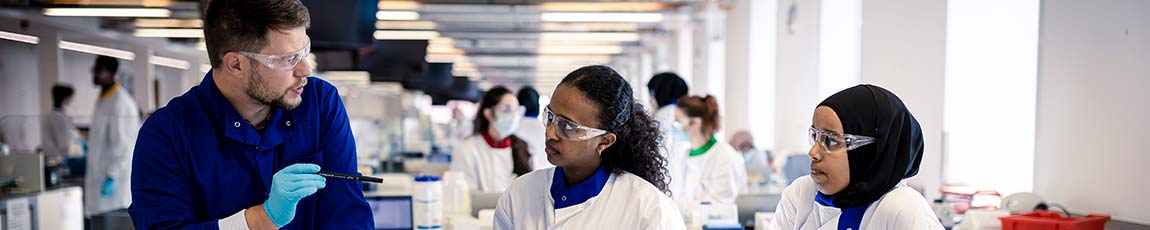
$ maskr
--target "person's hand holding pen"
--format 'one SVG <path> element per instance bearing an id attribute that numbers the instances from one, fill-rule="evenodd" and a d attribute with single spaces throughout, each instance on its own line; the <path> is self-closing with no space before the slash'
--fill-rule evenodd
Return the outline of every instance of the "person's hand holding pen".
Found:
<path id="1" fill-rule="evenodd" d="M 294 219 L 297 205 L 300 200 L 315 193 L 326 186 L 326 178 L 317 174 L 321 170 L 320 165 L 301 163 L 291 165 L 279 171 L 273 175 L 271 189 L 269 197 L 262 205 L 258 205 L 248 209 L 245 214 L 249 226 L 253 229 L 274 229 L 283 227 Z"/>
<path id="2" fill-rule="evenodd" d="M 271 192 L 268 199 L 264 204 L 249 208 L 246 214 L 248 225 L 254 227 L 251 229 L 262 229 L 254 226 L 260 226 L 270 229 L 281 228 L 292 221 L 295 215 L 296 206 L 300 200 L 315 193 L 326 186 L 326 177 L 342 179 L 382 183 L 382 179 L 378 178 L 320 171 L 320 166 L 313 164 L 294 164 L 283 169 L 273 175 Z"/>

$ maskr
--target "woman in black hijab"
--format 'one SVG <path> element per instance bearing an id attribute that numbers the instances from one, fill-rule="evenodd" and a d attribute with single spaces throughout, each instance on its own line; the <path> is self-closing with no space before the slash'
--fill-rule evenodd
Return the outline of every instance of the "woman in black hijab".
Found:
<path id="1" fill-rule="evenodd" d="M 784 190 L 770 229 L 913 229 L 944 229 L 922 195 L 907 186 L 903 180 L 916 175 L 922 158 L 924 144 L 920 125 L 899 98 L 888 90 L 872 85 L 859 85 L 836 93 L 819 104 L 814 113 L 812 126 L 808 131 L 812 146 L 808 153 L 811 158 L 811 175 L 799 178 Z"/>

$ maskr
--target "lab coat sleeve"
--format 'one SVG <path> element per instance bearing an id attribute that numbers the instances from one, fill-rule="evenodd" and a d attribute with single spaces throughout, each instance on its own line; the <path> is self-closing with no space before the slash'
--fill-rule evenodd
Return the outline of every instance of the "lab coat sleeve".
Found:
<path id="1" fill-rule="evenodd" d="M 133 151 L 133 145 L 137 138 L 137 131 L 139 127 L 139 119 L 137 107 L 129 100 L 122 98 L 118 98 L 121 99 L 116 109 L 116 113 L 109 118 L 109 132 L 106 137 L 108 138 L 108 152 L 104 152 L 110 157 L 107 162 L 108 166 L 107 177 L 116 180 L 122 175 L 127 177 L 126 170 L 131 166 L 130 155 Z"/>
<path id="2" fill-rule="evenodd" d="M 319 105 L 323 108 L 321 126 L 321 142 L 324 160 L 322 170 L 355 175 L 360 175 L 357 171 L 357 157 L 355 144 L 345 107 L 334 87 L 322 81 L 313 81 L 320 84 L 317 88 L 317 93 L 321 94 Z M 316 228 L 331 229 L 374 229 L 373 212 L 364 197 L 361 182 L 350 180 L 326 180 L 327 186 L 317 192 L 317 204 L 318 210 L 315 217 Z"/>
<path id="3" fill-rule="evenodd" d="M 913 190 L 906 187 L 901 187 L 893 190 L 884 196 L 880 205 L 876 207 L 874 219 L 885 221 L 885 228 L 890 229 L 920 229 L 939 230 L 944 229 L 939 220 L 922 195 Z"/>
<path id="4" fill-rule="evenodd" d="M 739 172 L 737 165 L 731 165 L 732 163 L 724 158 L 720 158 L 721 164 L 711 170 L 715 170 L 711 178 L 706 178 L 703 183 L 708 186 L 707 190 L 708 196 L 711 201 L 728 204 L 734 204 L 739 190 L 739 183 L 745 183 L 745 178 L 737 175 Z M 711 154 L 718 154 L 723 152 L 715 152 Z M 715 157 L 727 157 L 725 156 L 712 156 Z"/>
<path id="5" fill-rule="evenodd" d="M 944 229 L 938 219 L 933 214 L 925 215 L 912 208 L 913 209 L 897 211 L 899 212 L 894 215 L 891 221 L 887 222 L 887 229 L 913 229 L 936 230 L 940 230 Z"/>
<path id="6" fill-rule="evenodd" d="M 511 192 L 504 192 L 500 197 L 495 208 L 494 219 L 492 229 L 498 230 L 515 229 L 514 222 L 512 215 L 512 202 L 510 196 Z"/>
<path id="7" fill-rule="evenodd" d="M 218 229 L 218 220 L 204 220 L 196 217 L 192 197 L 190 180 L 177 153 L 171 137 L 159 127 L 161 123 L 176 122 L 154 115 L 140 131 L 132 163 L 133 168 L 131 184 L 132 200 L 129 212 L 136 229 Z"/>
<path id="8" fill-rule="evenodd" d="M 478 181 L 478 172 L 474 160 L 472 159 L 475 150 L 473 145 L 472 138 L 467 138 L 456 147 L 452 156 L 452 161 L 449 167 L 451 171 L 457 171 L 463 173 L 470 188 L 473 191 L 481 190 Z"/>
<path id="9" fill-rule="evenodd" d="M 786 230 L 797 229 L 796 218 L 799 216 L 795 197 L 798 189 L 793 183 L 792 185 L 785 188 L 779 201 L 776 207 L 773 219 L 766 229 L 773 230 Z"/>
<path id="10" fill-rule="evenodd" d="M 651 217 L 650 225 L 645 227 L 645 229 L 685 230 L 686 226 L 681 213 L 672 199 L 668 197 L 664 197 L 660 196 L 656 207 L 651 207 L 647 210 L 657 210 Z"/>

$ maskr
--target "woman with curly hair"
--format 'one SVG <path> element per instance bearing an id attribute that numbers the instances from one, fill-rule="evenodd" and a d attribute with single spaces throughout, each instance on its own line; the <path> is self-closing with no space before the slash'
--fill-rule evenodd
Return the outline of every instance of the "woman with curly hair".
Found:
<path id="1" fill-rule="evenodd" d="M 534 171 L 522 176 L 500 197 L 496 208 L 494 229 L 685 229 L 681 215 L 668 195 L 665 160 L 659 153 L 661 137 L 657 124 L 634 99 L 631 87 L 618 73 L 606 66 L 587 66 L 568 74 L 554 91 L 551 103 L 544 111 L 546 132 L 546 152 L 548 161 L 558 167 Z"/>

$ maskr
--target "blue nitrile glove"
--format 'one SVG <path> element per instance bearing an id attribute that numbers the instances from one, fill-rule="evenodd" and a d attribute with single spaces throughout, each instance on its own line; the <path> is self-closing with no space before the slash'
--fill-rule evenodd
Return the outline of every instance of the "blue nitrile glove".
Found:
<path id="1" fill-rule="evenodd" d="M 268 200 L 264 204 L 265 211 L 271 221 L 279 227 L 283 227 L 294 219 L 297 203 L 302 199 L 315 193 L 320 189 L 324 188 L 326 184 L 326 179 L 316 173 L 320 171 L 320 165 L 300 163 L 291 165 L 279 171 L 273 175 L 271 189 Z"/>
<path id="2" fill-rule="evenodd" d="M 112 196 L 114 192 L 114 179 L 110 178 L 106 178 L 104 182 L 100 192 L 101 196 L 107 198 L 112 197 Z"/>

